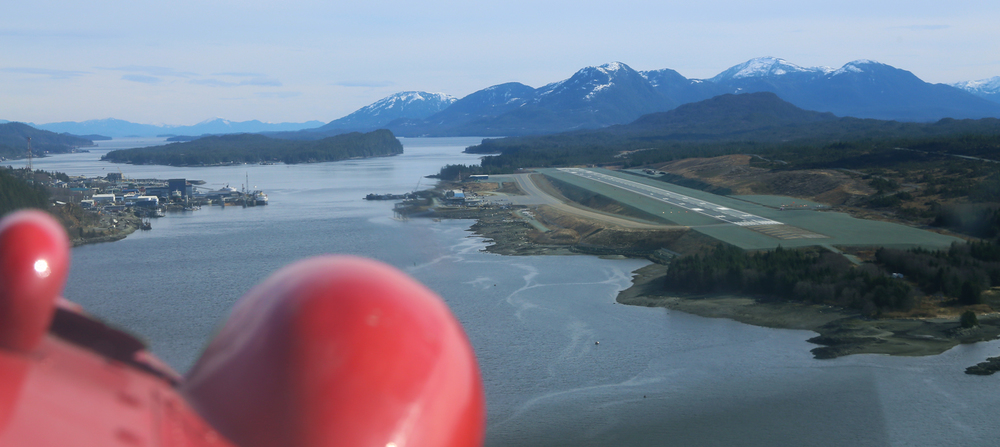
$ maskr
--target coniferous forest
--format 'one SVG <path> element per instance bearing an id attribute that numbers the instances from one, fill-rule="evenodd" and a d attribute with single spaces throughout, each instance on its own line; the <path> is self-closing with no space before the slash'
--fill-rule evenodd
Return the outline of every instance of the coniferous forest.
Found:
<path id="1" fill-rule="evenodd" d="M 189 142 L 181 142 L 162 146 L 128 149 L 112 151 L 101 158 L 106 161 L 135 164 L 158 164 L 176 166 L 209 166 L 214 165 L 271 162 L 281 162 L 289 164 L 333 161 L 356 158 L 397 155 L 402 153 L 403 149 L 401 144 L 390 131 L 384 129 L 362 134 L 356 132 L 310 141 L 276 139 L 256 134 L 242 134 L 205 137 Z"/>
<path id="2" fill-rule="evenodd" d="M 49 195 L 44 187 L 33 185 L 23 179 L 13 175 L 13 170 L 0 168 L 0 217 L 18 209 L 29 208 L 47 209 L 49 204 Z"/>
<path id="3" fill-rule="evenodd" d="M 842 255 L 818 249 L 782 249 L 751 253 L 732 246 L 720 244 L 707 254 L 687 256 L 672 261 L 665 277 L 665 285 L 668 290 L 699 294 L 716 293 L 735 293 L 768 296 L 774 298 L 818 304 L 826 304 L 856 309 L 873 316 L 888 311 L 908 310 L 914 305 L 917 293 L 907 282 L 889 275 L 874 264 L 853 265 Z"/>

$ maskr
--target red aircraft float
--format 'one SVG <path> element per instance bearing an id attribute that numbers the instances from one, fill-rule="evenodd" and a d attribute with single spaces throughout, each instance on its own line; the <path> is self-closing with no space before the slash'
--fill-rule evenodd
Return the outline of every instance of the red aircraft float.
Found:
<path id="1" fill-rule="evenodd" d="M 0 220 L 0 446 L 350 446 L 354 447 L 473 446 L 482 444 L 485 426 L 484 396 L 477 363 L 465 334 L 442 300 L 422 285 L 390 266 L 361 258 L 333 256 L 308 259 L 284 268 L 247 293 L 235 306 L 224 325 L 189 372 L 183 378 L 151 354 L 138 340 L 87 315 L 79 306 L 60 297 L 71 264 L 68 238 L 60 225 L 43 211 L 19 211 Z"/>

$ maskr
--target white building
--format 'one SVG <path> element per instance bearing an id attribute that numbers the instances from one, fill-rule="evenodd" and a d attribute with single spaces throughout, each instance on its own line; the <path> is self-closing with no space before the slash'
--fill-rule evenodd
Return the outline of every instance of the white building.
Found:
<path id="1" fill-rule="evenodd" d="M 114 204 L 115 200 L 115 194 L 95 194 L 91 197 L 95 205 Z"/>

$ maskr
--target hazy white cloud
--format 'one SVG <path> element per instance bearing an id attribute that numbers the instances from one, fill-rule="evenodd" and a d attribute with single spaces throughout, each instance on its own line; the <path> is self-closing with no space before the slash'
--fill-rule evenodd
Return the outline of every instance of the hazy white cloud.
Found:
<path id="1" fill-rule="evenodd" d="M 263 78 L 267 76 L 261 73 L 249 72 L 222 72 L 220 73 L 212 73 L 213 76 L 221 76 L 240 77 Z"/>
<path id="2" fill-rule="evenodd" d="M 274 98 L 281 99 L 297 97 L 303 94 L 300 92 L 258 92 L 254 94 L 261 98 Z"/>
<path id="3" fill-rule="evenodd" d="M 620 60 L 638 70 L 671 68 L 690 78 L 707 78 L 752 58 L 771 54 L 802 66 L 839 66 L 855 59 L 872 59 L 907 70 L 927 81 L 947 83 L 1000 76 L 1000 42 L 995 31 L 1000 2 L 983 0 L 956 3 L 903 0 L 845 0 L 834 2 L 704 0 L 700 2 L 623 0 L 608 8 L 568 0 L 481 2 L 451 0 L 356 2 L 234 0 L 151 2 L 108 0 L 101 2 L 34 1 L 5 4 L 0 20 L 0 65 L 41 68 L 0 68 L 0 103 L 18 115 L 4 118 L 38 122 L 91 119 L 93 114 L 150 122 L 185 123 L 208 114 L 234 120 L 258 119 L 275 122 L 336 119 L 395 92 L 413 90 L 444 92 L 458 97 L 503 82 L 519 82 L 536 87 L 565 79 L 582 67 Z"/>
<path id="4" fill-rule="evenodd" d="M 357 80 L 355 81 L 345 81 L 333 83 L 331 85 L 339 86 L 344 87 L 356 87 L 375 88 L 388 87 L 394 85 L 394 83 L 390 81 L 365 81 Z"/>
<path id="5" fill-rule="evenodd" d="M 281 82 L 275 79 L 269 78 L 260 78 L 254 77 L 254 78 L 232 81 L 223 80 L 210 78 L 190 80 L 189 83 L 199 85 L 217 87 L 259 86 L 278 87 L 282 86 Z"/>
<path id="6" fill-rule="evenodd" d="M 121 79 L 124 80 L 148 84 L 159 84 L 163 79 L 153 76 L 138 74 L 127 74 L 123 75 Z"/>
<path id="7" fill-rule="evenodd" d="M 947 29 L 951 27 L 950 25 L 936 25 L 926 24 L 924 25 L 910 25 L 891 27 L 894 29 L 904 29 L 916 31 L 931 31 Z"/>
<path id="8" fill-rule="evenodd" d="M 91 72 L 72 70 L 66 70 L 42 68 L 15 67 L 13 68 L 4 68 L 0 70 L 4 72 L 43 76 L 53 79 L 65 79 L 77 77 L 89 74 Z"/>
<path id="9" fill-rule="evenodd" d="M 156 66 L 150 66 L 128 65 L 129 66 L 113 67 L 98 67 L 98 69 L 113 71 L 121 71 L 137 73 L 141 73 L 149 76 L 166 77 L 174 77 L 187 78 L 198 75 L 195 73 L 178 71 L 172 68 Z"/>
<path id="10" fill-rule="evenodd" d="M 241 85 L 262 86 L 271 86 L 278 87 L 283 86 L 281 82 L 275 79 L 269 78 L 253 78 L 246 80 L 241 81 L 237 84 Z"/>

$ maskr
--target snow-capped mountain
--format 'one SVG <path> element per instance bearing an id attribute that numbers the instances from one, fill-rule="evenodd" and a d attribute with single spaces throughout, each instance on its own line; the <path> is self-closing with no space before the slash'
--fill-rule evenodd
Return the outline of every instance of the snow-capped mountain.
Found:
<path id="1" fill-rule="evenodd" d="M 968 92 L 974 95 L 996 102 L 1000 102 L 1000 76 L 996 76 L 991 78 L 973 81 L 967 81 L 959 83 L 951 84 L 952 86 Z"/>
<path id="2" fill-rule="evenodd" d="M 190 126 L 154 126 L 111 119 L 72 123 L 54 123 L 35 126 L 42 129 L 79 135 L 142 136 L 166 134 L 193 135 L 245 132 L 268 132 L 277 138 L 312 139 L 340 133 L 388 128 L 400 136 L 494 136 L 550 133 L 628 123 L 645 114 L 671 110 L 679 105 L 697 102 L 724 94 L 770 92 L 799 108 L 845 116 L 905 121 L 934 121 L 947 117 L 960 119 L 967 118 L 1000 117 L 1000 77 L 948 85 L 927 83 L 908 71 L 865 59 L 850 62 L 839 68 L 800 66 L 777 57 L 760 57 L 735 65 L 708 79 L 688 79 L 670 68 L 638 72 L 620 61 L 582 68 L 566 79 L 537 88 L 515 82 L 500 84 L 485 88 L 459 99 L 444 94 L 411 91 L 394 94 L 359 109 L 351 114 L 323 125 L 317 122 L 269 124 L 253 121 L 239 123 L 216 119 Z"/>
<path id="3" fill-rule="evenodd" d="M 587 103 L 596 103 L 605 101 L 621 102 L 618 97 L 622 95 L 651 95 L 655 97 L 655 92 L 644 76 L 627 65 L 620 62 L 613 62 L 603 65 L 582 68 L 568 79 L 550 84 L 538 89 L 538 95 L 535 104 L 542 104 L 549 102 L 571 103 L 577 106 L 583 106 Z M 664 101 L 656 100 L 654 108 L 662 105 Z"/>
<path id="4" fill-rule="evenodd" d="M 500 84 L 482 89 L 459 99 L 444 94 L 411 91 L 394 94 L 359 109 L 351 114 L 323 125 L 308 123 L 267 124 L 254 121 L 239 123 L 216 119 L 190 126 L 159 126 L 135 124 L 113 119 L 73 123 L 56 123 L 38 126 L 43 129 L 80 135 L 140 136 L 161 134 L 194 135 L 245 132 L 268 132 L 277 138 L 314 139 L 340 133 L 388 128 L 399 136 L 500 136 L 551 133 L 628 123 L 645 114 L 671 110 L 679 105 L 697 102 L 724 94 L 770 92 L 797 107 L 842 116 L 908 121 L 935 121 L 945 117 L 964 118 L 1000 117 L 1000 77 L 949 85 L 927 83 L 908 71 L 870 60 L 855 60 L 838 68 L 801 66 L 777 57 L 760 57 L 735 65 L 708 79 L 689 79 L 670 69 L 638 72 L 620 61 L 582 68 L 566 79 L 536 88 L 516 82 Z"/>
<path id="5" fill-rule="evenodd" d="M 441 125 L 454 126 L 476 120 L 487 119 L 517 109 L 534 100 L 536 96 L 536 89 L 520 83 L 512 82 L 492 86 L 472 93 L 458 100 L 446 109 L 428 118 L 428 122 Z"/>
<path id="6" fill-rule="evenodd" d="M 602 127 L 613 123 L 628 122 L 644 114 L 656 111 L 668 110 L 679 105 L 675 100 L 665 97 L 655 90 L 644 76 L 627 65 L 619 62 L 614 62 L 602 65 L 582 68 L 568 79 L 539 88 L 532 106 L 558 112 L 568 119 L 572 127 Z"/>
<path id="7" fill-rule="evenodd" d="M 443 110 L 456 102 L 457 98 L 441 93 L 432 93 L 413 91 L 407 91 L 394 94 L 379 100 L 352 113 L 342 118 L 333 121 L 317 129 L 322 131 L 340 129 L 361 130 L 383 127 L 394 120 L 403 119 L 423 119 Z"/>
<path id="8" fill-rule="evenodd" d="M 840 116 L 908 121 L 934 121 L 945 117 L 958 118 L 1000 117 L 1000 107 L 994 104 L 952 87 L 924 82 L 910 72 L 871 60 L 858 60 L 850 62 L 837 69 L 825 67 L 801 67 L 777 58 L 757 58 L 731 68 L 708 80 L 730 93 L 772 92 L 784 100 L 804 109 L 833 113 Z"/>
<path id="9" fill-rule="evenodd" d="M 788 62 L 781 58 L 769 57 L 759 57 L 730 68 L 710 79 L 708 81 L 718 84 L 744 79 L 778 77 L 787 75 L 798 76 L 813 76 L 820 75 L 834 71 L 828 67 L 802 67 Z"/>
<path id="10" fill-rule="evenodd" d="M 567 95 L 589 101 L 601 95 L 603 91 L 621 84 L 637 73 L 625 64 L 618 62 L 613 62 L 597 66 L 586 67 L 578 71 L 571 77 L 565 80 L 550 84 L 540 88 L 538 93 L 539 97 Z"/>
<path id="11" fill-rule="evenodd" d="M 969 81 L 952 84 L 952 86 L 968 91 L 971 93 L 981 92 L 986 93 L 996 93 L 1000 92 L 1000 76 L 996 76 L 991 78 L 973 81 Z"/>
<path id="12" fill-rule="evenodd" d="M 643 75 L 623 63 L 614 62 L 580 69 L 569 78 L 535 89 L 519 83 L 500 84 L 476 92 L 458 101 L 447 109 L 419 123 L 411 121 L 391 123 L 388 127 L 399 135 L 477 135 L 484 136 L 532 134 L 600 127 L 631 121 L 644 114 L 676 107 L 677 102 L 662 95 L 653 88 Z"/>
<path id="13" fill-rule="evenodd" d="M 437 113 L 412 113 L 414 103 L 434 103 L 431 93 L 405 92 L 388 97 L 347 116 L 294 138 L 317 138 L 330 133 L 386 127 L 399 136 L 506 136 L 551 133 L 628 123 L 646 114 L 671 110 L 682 104 L 697 102 L 729 93 L 770 92 L 799 108 L 845 116 L 906 121 L 934 121 L 945 117 L 960 118 L 1000 117 L 1000 106 L 954 87 L 924 82 L 910 72 L 871 60 L 854 60 L 837 69 L 829 67 L 803 67 L 777 57 L 760 57 L 734 66 L 709 79 L 689 79 L 670 69 L 638 72 L 620 61 L 582 68 L 566 79 L 536 88 L 515 82 L 490 86 L 459 99 L 439 97 Z"/>
<path id="14" fill-rule="evenodd" d="M 870 72 L 874 69 L 878 69 L 881 67 L 893 68 L 889 66 L 875 61 L 864 59 L 860 59 L 847 63 L 839 69 L 829 71 L 830 77 L 852 73 L 861 73 Z"/>
<path id="15" fill-rule="evenodd" d="M 709 79 L 689 79 L 670 69 L 637 72 L 625 64 L 617 62 L 583 68 L 568 78 L 536 89 L 517 83 L 502 84 L 483 89 L 457 101 L 450 107 L 426 119 L 391 123 L 387 126 L 398 135 L 471 135 L 484 136 L 538 134 L 607 126 L 627 123 L 644 114 L 670 110 L 681 104 L 693 103 L 728 93 L 770 92 L 800 108 L 844 116 L 909 121 L 934 121 L 945 117 L 960 118 L 1000 117 L 1000 106 L 950 86 L 926 83 L 907 71 L 874 61 L 862 59 L 850 62 L 837 69 L 826 67 L 803 67 L 780 58 L 761 57 L 736 65 Z"/>

